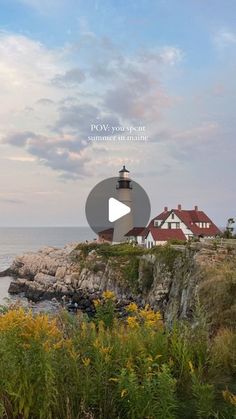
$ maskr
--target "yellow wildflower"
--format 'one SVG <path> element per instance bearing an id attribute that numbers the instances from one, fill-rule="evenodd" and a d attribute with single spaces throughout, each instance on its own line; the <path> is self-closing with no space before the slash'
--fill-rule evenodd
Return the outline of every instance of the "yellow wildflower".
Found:
<path id="1" fill-rule="evenodd" d="M 108 363 L 109 362 L 111 358 L 109 354 L 106 354 L 104 358 L 105 363 Z"/>
<path id="2" fill-rule="evenodd" d="M 137 328 L 139 326 L 138 321 L 136 317 L 129 316 L 127 319 L 127 325 L 132 329 Z"/>
<path id="3" fill-rule="evenodd" d="M 83 321 L 81 325 L 81 328 L 83 332 L 87 331 L 87 322 Z"/>
<path id="4" fill-rule="evenodd" d="M 17 309 L 14 309 L 7 312 L 1 315 L 0 316 L 0 331 L 4 332 L 5 331 L 11 330 L 17 327 L 22 327 L 25 322 L 26 322 L 27 318 L 27 313 L 21 308 Z M 31 313 L 28 313 L 28 316 L 31 316 Z"/>
<path id="5" fill-rule="evenodd" d="M 70 355 L 74 360 L 77 359 L 77 355 L 78 356 L 74 348 L 72 348 L 74 347 L 70 348 L 68 352 L 69 352 Z"/>
<path id="6" fill-rule="evenodd" d="M 53 345 L 53 349 L 58 350 L 56 349 L 61 349 L 63 347 L 64 341 L 62 338 L 61 340 L 56 343 Z"/>
<path id="7" fill-rule="evenodd" d="M 236 395 L 235 395 L 227 390 L 224 390 L 222 393 L 225 400 L 234 406 L 236 406 Z"/>
<path id="8" fill-rule="evenodd" d="M 10 310 L 6 313 L 0 316 L 0 331 L 9 331 L 15 329 L 18 333 L 20 337 L 23 341 L 36 340 L 43 344 L 45 340 L 52 343 L 61 338 L 62 334 L 57 325 L 56 320 L 51 320 L 48 315 L 44 314 L 33 315 L 31 311 L 27 312 L 21 308 L 17 309 Z"/>
<path id="9" fill-rule="evenodd" d="M 89 357 L 86 357 L 82 359 L 82 362 L 86 368 L 87 367 L 89 366 L 91 361 Z"/>
<path id="10" fill-rule="evenodd" d="M 149 309 L 149 307 L 147 304 L 146 307 L 139 312 L 140 315 L 146 326 L 158 326 L 162 325 L 162 317 L 160 313 L 161 312 L 154 312 L 153 310 Z"/>
<path id="11" fill-rule="evenodd" d="M 191 361 L 189 361 L 188 365 L 189 364 L 190 371 L 193 375 L 194 372 L 194 368 L 193 365 Z"/>
<path id="12" fill-rule="evenodd" d="M 95 307 L 99 306 L 101 303 L 101 301 L 97 299 L 92 301 L 94 302 L 93 303 Z"/>
<path id="13" fill-rule="evenodd" d="M 115 296 L 114 292 L 107 290 L 108 291 L 104 291 L 102 295 L 104 299 L 111 300 L 112 300 L 116 297 Z"/>
<path id="14" fill-rule="evenodd" d="M 73 344 L 73 343 L 71 339 L 66 339 L 64 343 L 66 348 L 70 350 L 71 348 L 72 350 Z"/>
<path id="15" fill-rule="evenodd" d="M 108 346 L 109 347 L 101 347 L 100 349 L 101 353 L 105 354 L 105 355 L 110 353 L 112 349 L 112 348 Z"/>
<path id="16" fill-rule="evenodd" d="M 92 321 L 88 324 L 90 324 L 90 329 L 93 331 L 97 330 L 96 329 L 95 323 Z"/>
<path id="17" fill-rule="evenodd" d="M 128 392 L 127 389 L 123 389 L 121 392 L 121 398 L 125 397 Z"/>
<path id="18" fill-rule="evenodd" d="M 95 348 L 99 349 L 101 345 L 100 346 L 100 342 L 98 338 L 96 338 L 93 345 Z"/>
<path id="19" fill-rule="evenodd" d="M 71 339 L 67 339 L 64 341 L 64 345 L 65 347 L 68 351 L 68 352 L 73 359 L 76 359 L 77 358 L 77 354 L 74 348 L 73 343 Z"/>
<path id="20" fill-rule="evenodd" d="M 49 352 L 51 348 L 49 341 L 47 341 L 43 343 L 43 347 L 45 351 L 45 352 Z"/>
<path id="21" fill-rule="evenodd" d="M 129 312 L 137 313 L 136 312 L 138 311 L 138 307 L 136 303 L 132 302 L 134 303 L 130 303 L 126 308 L 126 311 Z"/>

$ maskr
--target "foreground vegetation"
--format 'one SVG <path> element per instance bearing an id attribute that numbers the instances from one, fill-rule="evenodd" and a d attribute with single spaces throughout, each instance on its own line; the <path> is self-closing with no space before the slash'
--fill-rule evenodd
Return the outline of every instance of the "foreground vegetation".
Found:
<path id="1" fill-rule="evenodd" d="M 195 320 L 195 328 L 186 323 L 176 323 L 170 330 L 164 327 L 160 314 L 154 312 L 147 307 L 139 310 L 133 302 L 127 308 L 127 317 L 123 320 L 116 319 L 112 292 L 104 292 L 102 300 L 94 302 L 96 307 L 96 318 L 89 320 L 81 314 L 71 316 L 63 311 L 54 318 L 44 314 L 35 315 L 20 308 L 3 309 L 0 318 L 0 418 L 7 418 L 41 419 L 110 418 L 158 418 L 162 419 L 187 418 L 216 418 L 228 419 L 236 417 L 236 352 L 236 333 L 230 328 L 221 329 L 210 340 L 204 318 L 200 311 Z"/>

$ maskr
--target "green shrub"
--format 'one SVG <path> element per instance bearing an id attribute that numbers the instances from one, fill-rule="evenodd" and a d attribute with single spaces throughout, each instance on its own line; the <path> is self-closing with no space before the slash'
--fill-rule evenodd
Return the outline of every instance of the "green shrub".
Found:
<path id="1" fill-rule="evenodd" d="M 192 381 L 193 379 L 192 389 L 196 408 L 195 408 L 197 416 L 197 418 L 201 419 L 212 418 L 214 406 L 214 389 L 213 385 L 201 382 L 194 374 Z"/>
<path id="2" fill-rule="evenodd" d="M 95 318 L 98 324 L 101 320 L 104 323 L 105 327 L 112 327 L 113 325 L 114 320 L 115 316 L 115 306 L 114 302 L 115 296 L 113 292 L 109 291 L 105 291 L 104 293 L 103 291 L 103 298 L 99 300 L 94 300 L 94 304 L 96 308 L 96 314 Z"/>
<path id="3" fill-rule="evenodd" d="M 160 313 L 152 311 L 148 306 L 140 310 L 134 302 L 127 307 L 127 318 L 119 321 L 114 314 L 113 294 L 106 290 L 101 302 L 96 305 L 97 312 L 95 320 L 91 320 L 79 313 L 73 316 L 63 311 L 55 317 L 41 314 L 35 315 L 22 309 L 15 308 L 0 314 L 0 418 L 5 419 L 75 419 L 79 418 L 124 419 L 183 419 L 208 418 L 233 419 L 235 414 L 236 395 L 235 382 L 235 331 L 226 329 L 210 340 L 202 323 L 194 327 L 186 323 L 177 322 L 171 329 L 165 328 Z"/>
<path id="4" fill-rule="evenodd" d="M 171 239 L 173 240 L 169 240 L 168 243 L 170 245 L 180 245 L 185 246 L 187 243 L 187 241 L 185 240 Z"/>

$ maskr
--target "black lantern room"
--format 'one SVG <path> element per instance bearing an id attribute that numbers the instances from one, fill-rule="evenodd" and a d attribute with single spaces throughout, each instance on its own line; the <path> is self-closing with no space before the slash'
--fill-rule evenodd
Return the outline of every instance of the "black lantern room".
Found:
<path id="1" fill-rule="evenodd" d="M 129 174 L 130 172 L 126 169 L 125 164 L 122 169 L 119 171 L 119 175 L 118 182 L 116 188 L 119 189 L 132 189 L 132 185 L 131 180 L 129 176 Z"/>

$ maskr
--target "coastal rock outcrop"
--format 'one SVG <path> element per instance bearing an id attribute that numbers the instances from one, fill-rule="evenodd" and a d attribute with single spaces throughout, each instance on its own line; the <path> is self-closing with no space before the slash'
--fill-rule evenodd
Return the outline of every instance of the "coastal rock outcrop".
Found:
<path id="1" fill-rule="evenodd" d="M 115 247 L 106 248 L 94 246 L 91 251 L 91 246 L 73 244 L 61 249 L 51 247 L 45 248 L 35 253 L 31 252 L 16 258 L 7 272 L 13 277 L 9 290 L 10 294 L 21 294 L 33 301 L 56 298 L 71 300 L 77 302 L 79 307 L 86 311 L 90 312 L 94 311 L 93 300 L 100 297 L 104 290 L 113 290 L 119 305 L 123 302 L 135 301 L 142 306 L 148 304 L 155 309 L 161 310 L 167 323 L 171 323 L 177 318 L 192 318 L 199 292 L 202 288 L 202 279 L 206 270 L 213 266 L 219 266 L 230 257 L 235 261 L 235 249 L 230 253 L 226 247 L 215 249 L 213 245 L 171 246 L 164 248 L 157 248 L 149 252 L 132 252 L 127 255 L 119 251 L 115 255 Z"/>

